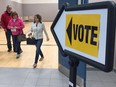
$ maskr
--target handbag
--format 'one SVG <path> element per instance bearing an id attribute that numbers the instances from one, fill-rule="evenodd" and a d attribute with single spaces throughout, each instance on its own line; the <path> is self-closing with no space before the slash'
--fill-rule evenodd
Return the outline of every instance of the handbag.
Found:
<path id="1" fill-rule="evenodd" d="M 33 37 L 28 37 L 26 41 L 27 41 L 27 45 L 36 45 L 36 39 Z"/>
<path id="2" fill-rule="evenodd" d="M 19 42 L 24 41 L 26 41 L 26 35 L 25 34 L 21 34 L 17 36 L 17 38 Z"/>

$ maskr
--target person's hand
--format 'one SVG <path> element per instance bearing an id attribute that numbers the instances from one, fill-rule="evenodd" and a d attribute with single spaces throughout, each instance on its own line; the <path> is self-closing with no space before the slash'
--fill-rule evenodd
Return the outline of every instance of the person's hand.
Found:
<path id="1" fill-rule="evenodd" d="M 29 33 L 28 36 L 31 36 L 32 34 L 33 33 Z"/>
<path id="2" fill-rule="evenodd" d="M 47 41 L 49 41 L 49 38 L 47 38 Z"/>
<path id="3" fill-rule="evenodd" d="M 16 25 L 14 28 L 17 29 Z"/>
<path id="4" fill-rule="evenodd" d="M 7 32 L 7 29 L 4 29 L 5 32 Z"/>
<path id="5" fill-rule="evenodd" d="M 15 27 L 10 27 L 12 29 Z"/>

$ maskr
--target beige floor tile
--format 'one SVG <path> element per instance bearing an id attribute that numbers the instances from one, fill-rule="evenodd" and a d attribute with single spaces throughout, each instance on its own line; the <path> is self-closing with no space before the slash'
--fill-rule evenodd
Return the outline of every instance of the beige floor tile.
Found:
<path id="1" fill-rule="evenodd" d="M 35 49 L 36 51 L 35 46 L 31 45 L 26 45 L 26 42 L 22 42 L 21 44 L 22 44 L 21 46 L 23 50 L 23 53 L 22 53 L 20 58 L 18 59 L 16 59 L 16 53 L 12 52 L 8 53 L 10 52 L 7 52 L 6 39 L 5 34 L 3 29 L 1 29 L 0 32 L 0 67 L 13 67 L 22 68 L 20 67 L 27 68 L 32 68 L 33 62 L 34 64 L 35 51 Z M 44 34 L 44 39 L 42 47 L 42 51 L 43 51 L 45 57 L 43 61 L 39 61 L 38 66 L 38 68 L 57 68 L 58 66 L 58 49 L 55 42 L 50 30 L 50 27 L 52 23 L 50 22 L 44 22 L 46 27 L 46 29 L 48 33 L 50 40 L 48 41 L 46 41 L 46 38 Z M 26 33 L 27 34 L 31 26 L 31 23 L 30 22 L 26 22 L 25 25 L 24 33 Z"/>

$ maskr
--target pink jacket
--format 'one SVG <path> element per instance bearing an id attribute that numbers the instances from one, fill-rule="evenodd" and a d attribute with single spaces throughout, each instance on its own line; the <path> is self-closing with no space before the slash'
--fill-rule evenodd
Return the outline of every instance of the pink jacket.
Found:
<path id="1" fill-rule="evenodd" d="M 18 18 L 14 21 L 15 20 L 11 19 L 8 24 L 8 29 L 11 29 L 12 34 L 13 35 L 18 35 L 23 33 L 24 24 L 22 20 L 23 19 Z M 15 30 L 13 30 L 12 31 L 13 27 L 15 27 Z"/>

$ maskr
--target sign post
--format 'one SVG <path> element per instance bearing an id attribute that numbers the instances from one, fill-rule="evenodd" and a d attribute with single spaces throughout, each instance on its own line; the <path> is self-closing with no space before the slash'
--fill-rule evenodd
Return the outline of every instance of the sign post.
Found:
<path id="1" fill-rule="evenodd" d="M 70 70 L 69 83 L 69 87 L 76 87 L 76 76 L 77 68 L 79 64 L 79 60 L 76 59 L 75 61 L 75 58 L 73 58 L 70 56 L 69 55 L 70 62 L 69 60 Z"/>
<path id="2" fill-rule="evenodd" d="M 57 44 L 61 52 L 64 56 L 69 56 L 71 61 L 73 60 L 74 61 L 70 63 L 75 66 L 73 70 L 73 68 L 69 69 L 72 70 L 75 76 L 75 70 L 77 66 L 79 61 L 81 61 L 93 66 L 103 71 L 108 72 L 112 71 L 113 67 L 114 53 L 115 33 L 116 13 L 115 3 L 112 1 L 105 1 L 107 2 L 102 2 L 86 4 L 85 5 L 73 6 L 69 6 L 67 7 L 63 6 L 58 13 L 51 27 L 51 30 Z M 76 87 L 73 85 L 75 85 L 75 81 L 72 81 L 73 83 L 72 87 Z M 73 74 L 69 74 L 72 75 L 74 75 Z M 69 84 L 71 84 L 70 81 Z M 72 59 L 75 58 L 74 60 Z"/>

